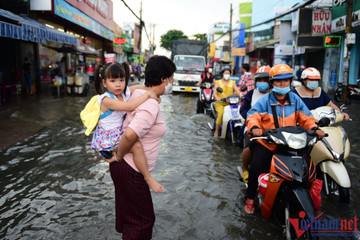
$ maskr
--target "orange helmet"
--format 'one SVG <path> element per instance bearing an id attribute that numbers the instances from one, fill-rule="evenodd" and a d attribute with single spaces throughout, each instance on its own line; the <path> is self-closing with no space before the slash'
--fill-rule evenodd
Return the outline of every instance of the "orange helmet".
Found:
<path id="1" fill-rule="evenodd" d="M 282 79 L 293 78 L 293 72 L 291 68 L 286 64 L 279 64 L 272 67 L 270 72 L 269 75 L 271 80 Z"/>
<path id="2" fill-rule="evenodd" d="M 304 69 L 301 75 L 301 79 L 309 79 L 320 80 L 321 78 L 320 72 L 315 68 L 311 67 L 307 67 L 309 68 Z"/>
<path id="3" fill-rule="evenodd" d="M 269 74 L 271 70 L 272 69 L 268 66 L 260 66 L 262 67 L 258 68 L 255 74 L 255 81 L 258 78 L 269 78 Z"/>

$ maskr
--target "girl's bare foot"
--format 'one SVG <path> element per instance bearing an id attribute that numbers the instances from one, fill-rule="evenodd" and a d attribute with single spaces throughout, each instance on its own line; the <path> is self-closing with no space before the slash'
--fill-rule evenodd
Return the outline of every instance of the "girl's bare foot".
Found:
<path id="1" fill-rule="evenodd" d="M 156 181 L 153 177 L 148 177 L 150 178 L 145 179 L 146 182 L 149 187 L 156 193 L 161 193 L 164 189 L 164 187 Z"/>

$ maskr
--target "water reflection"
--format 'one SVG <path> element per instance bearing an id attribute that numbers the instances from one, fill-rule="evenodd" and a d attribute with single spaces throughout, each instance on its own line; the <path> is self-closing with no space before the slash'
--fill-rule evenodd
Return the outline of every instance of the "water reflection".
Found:
<path id="1" fill-rule="evenodd" d="M 84 130 L 79 118 L 79 113 L 87 99 L 71 98 L 58 107 L 50 110 L 52 114 L 61 113 L 64 117 L 36 134 L 23 140 L 0 154 L 0 179 L 1 183 L 0 210 L 0 239 L 119 239 L 120 235 L 115 231 L 114 200 L 114 190 L 107 163 L 103 161 L 90 146 L 91 139 L 83 134 Z M 156 215 L 153 238 L 158 239 L 279 239 L 283 231 L 274 223 L 261 217 L 258 210 L 254 216 L 247 216 L 243 211 L 245 188 L 239 181 L 236 166 L 240 164 L 241 151 L 238 147 L 219 139 L 213 139 L 207 123 L 210 119 L 204 115 L 195 115 L 196 95 L 173 94 L 162 98 L 161 108 L 168 130 L 161 144 L 158 163 L 153 173 L 154 177 L 167 188 L 162 194 L 152 194 Z M 360 120 L 356 112 L 359 105 L 348 106 L 354 122 L 348 122 L 343 124 L 350 137 L 352 150 L 347 166 L 352 180 L 351 201 L 349 206 L 338 204 L 337 198 L 323 196 L 323 204 L 324 218 L 352 218 L 359 215 L 359 207 L 357 203 L 359 199 L 360 179 L 357 172 L 360 168 L 359 131 L 356 125 Z"/>

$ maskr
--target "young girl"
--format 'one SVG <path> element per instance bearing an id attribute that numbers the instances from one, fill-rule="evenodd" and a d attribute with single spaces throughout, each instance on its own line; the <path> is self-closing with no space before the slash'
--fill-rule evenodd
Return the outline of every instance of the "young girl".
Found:
<path id="1" fill-rule="evenodd" d="M 131 111 L 151 97 L 157 99 L 157 97 L 154 92 L 148 91 L 140 96 L 129 102 L 127 102 L 132 92 L 137 88 L 141 88 L 141 86 L 127 87 L 130 74 L 129 71 L 129 67 L 127 63 L 120 64 L 116 62 L 109 63 L 104 66 L 100 65 L 96 70 L 94 74 L 95 86 L 97 93 L 99 93 L 98 101 L 100 105 L 101 115 L 93 135 L 91 146 L 101 153 L 106 158 L 111 158 L 114 150 L 116 150 L 121 139 L 123 121 L 127 111 Z M 133 155 L 135 164 L 144 178 L 149 187 L 155 192 L 158 193 L 163 191 L 164 187 L 156 181 L 151 175 L 148 169 L 146 158 L 141 144 L 138 140 L 131 149 L 130 151 Z"/>

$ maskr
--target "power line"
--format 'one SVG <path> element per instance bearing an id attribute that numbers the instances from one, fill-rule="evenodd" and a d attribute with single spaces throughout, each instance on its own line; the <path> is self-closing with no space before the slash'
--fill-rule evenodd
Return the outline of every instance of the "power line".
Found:
<path id="1" fill-rule="evenodd" d="M 143 20 L 134 13 L 134 12 L 127 4 L 124 0 L 121 0 L 124 4 L 132 13 L 135 17 L 141 21 Z"/>
<path id="2" fill-rule="evenodd" d="M 317 0 L 308 0 L 308 1 L 304 3 L 293 9 L 289 10 L 289 11 L 282 14 L 278 16 L 268 20 L 262 22 L 248 27 L 243 28 L 233 29 L 231 30 L 232 32 L 237 31 L 244 30 L 255 27 L 265 24 L 267 24 L 273 21 L 289 14 L 296 11 L 300 8 L 304 7 L 311 4 Z M 223 34 L 217 39 L 210 43 L 213 43 L 219 40 L 226 35 L 229 34 L 230 30 L 229 30 Z"/>
<path id="3" fill-rule="evenodd" d="M 139 18 L 140 24 L 141 25 L 142 25 L 145 31 L 148 41 L 151 43 L 148 33 L 146 28 L 145 23 L 142 19 L 143 18 L 138 17 L 134 12 L 127 4 L 124 0 L 121 0 L 124 4 L 132 13 L 138 20 Z"/>

